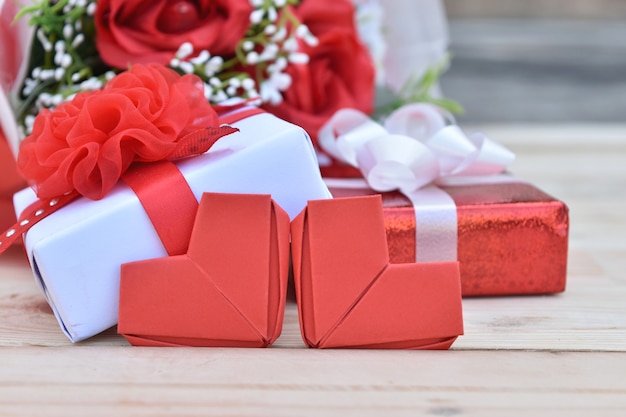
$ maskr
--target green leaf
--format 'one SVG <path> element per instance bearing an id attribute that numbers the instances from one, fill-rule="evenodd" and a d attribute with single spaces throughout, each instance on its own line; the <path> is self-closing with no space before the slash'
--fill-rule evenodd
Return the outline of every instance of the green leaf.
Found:
<path id="1" fill-rule="evenodd" d="M 430 67 L 418 78 L 415 73 L 411 74 L 398 93 L 394 93 L 387 87 L 377 89 L 376 106 L 374 117 L 378 119 L 383 118 L 393 111 L 406 104 L 423 102 L 435 105 L 454 114 L 460 114 L 464 112 L 463 107 L 457 102 L 449 98 L 434 96 L 432 94 L 432 90 L 437 84 L 441 76 L 449 66 L 450 60 L 450 56 L 446 55 L 442 61 Z"/>

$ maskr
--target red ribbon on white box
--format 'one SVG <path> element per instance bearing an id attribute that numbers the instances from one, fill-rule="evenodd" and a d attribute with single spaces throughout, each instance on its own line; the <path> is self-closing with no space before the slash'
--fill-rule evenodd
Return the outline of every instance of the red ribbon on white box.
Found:
<path id="1" fill-rule="evenodd" d="M 136 163 L 121 177 L 135 192 L 151 220 L 168 253 L 172 255 L 185 253 L 198 204 L 180 172 L 172 162 L 163 160 L 146 163 Z M 220 137 L 218 131 L 223 130 L 223 136 L 232 133 L 237 130 L 226 125 L 265 112 L 257 107 L 246 107 L 247 101 L 231 105 L 215 107 L 220 113 L 220 127 L 208 127 L 191 135 L 188 141 L 180 142 L 184 146 L 170 157 L 174 159 L 201 154 L 209 150 Z M 76 190 L 54 198 L 37 200 L 23 211 L 17 223 L 0 235 L 0 255 L 4 252 L 24 233 L 43 219 L 81 196 Z M 168 204 L 163 204 L 162 197 L 164 191 L 171 196 Z M 169 220 L 173 217 L 179 218 L 178 222 L 173 223 Z"/>
<path id="2" fill-rule="evenodd" d="M 457 260 L 457 221 L 456 206 L 450 195 L 435 185 L 458 181 L 455 178 L 467 178 L 474 182 L 477 177 L 488 179 L 503 172 L 515 157 L 511 151 L 479 133 L 467 137 L 457 125 L 447 125 L 445 116 L 437 107 L 423 102 L 404 106 L 392 113 L 386 120 L 384 126 L 377 123 L 361 112 L 350 109 L 339 110 L 322 128 L 319 134 L 319 145 L 330 155 L 359 169 L 370 188 L 382 192 L 398 190 L 408 197 L 415 209 L 416 225 L 416 262 L 440 262 Z M 337 181 L 332 181 L 332 185 L 341 186 Z"/>

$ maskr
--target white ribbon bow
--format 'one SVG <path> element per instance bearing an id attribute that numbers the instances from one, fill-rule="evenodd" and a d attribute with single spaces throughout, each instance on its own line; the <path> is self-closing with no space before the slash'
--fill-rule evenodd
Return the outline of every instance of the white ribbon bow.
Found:
<path id="1" fill-rule="evenodd" d="M 338 159 L 360 169 L 369 186 L 377 191 L 388 191 L 398 189 L 403 192 L 411 192 L 432 183 L 436 183 L 454 176 L 485 176 L 503 172 L 515 157 L 512 152 L 480 133 L 466 136 L 457 125 L 446 125 L 446 118 L 435 106 L 424 103 L 417 103 L 403 106 L 388 117 L 383 126 L 373 121 L 366 115 L 356 110 L 346 109 L 339 110 L 321 129 L 318 137 L 320 146 L 329 154 Z"/>

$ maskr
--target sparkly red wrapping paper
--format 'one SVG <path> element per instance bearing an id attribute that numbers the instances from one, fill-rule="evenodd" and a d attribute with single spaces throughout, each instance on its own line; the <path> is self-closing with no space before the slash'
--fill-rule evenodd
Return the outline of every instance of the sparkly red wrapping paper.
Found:
<path id="1" fill-rule="evenodd" d="M 565 204 L 527 183 L 507 183 L 464 186 L 442 187 L 455 201 L 457 208 L 458 234 L 458 258 L 460 265 L 463 296 L 484 296 L 558 293 L 565 290 L 568 243 L 568 209 Z M 415 214 L 410 201 L 399 192 L 382 193 L 389 250 L 392 263 L 415 263 Z M 330 188 L 333 197 L 344 197 L 377 194 L 374 190 L 364 189 Z"/>

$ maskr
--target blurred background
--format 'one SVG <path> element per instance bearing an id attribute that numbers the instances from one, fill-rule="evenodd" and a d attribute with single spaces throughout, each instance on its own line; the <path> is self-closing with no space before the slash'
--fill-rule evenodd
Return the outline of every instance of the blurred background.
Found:
<path id="1" fill-rule="evenodd" d="M 536 123 L 551 122 L 618 123 L 626 122 L 626 0 L 443 0 L 449 20 L 451 67 L 442 77 L 441 84 L 444 95 L 460 102 L 465 107 L 465 114 L 458 117 L 459 123 Z"/>

